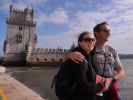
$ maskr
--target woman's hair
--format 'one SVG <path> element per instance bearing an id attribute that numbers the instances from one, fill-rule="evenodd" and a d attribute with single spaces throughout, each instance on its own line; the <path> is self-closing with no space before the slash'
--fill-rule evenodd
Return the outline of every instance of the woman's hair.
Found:
<path id="1" fill-rule="evenodd" d="M 80 33 L 79 37 L 78 38 L 78 43 L 82 41 L 84 36 L 88 34 L 93 34 L 87 31 L 84 32 Z"/>

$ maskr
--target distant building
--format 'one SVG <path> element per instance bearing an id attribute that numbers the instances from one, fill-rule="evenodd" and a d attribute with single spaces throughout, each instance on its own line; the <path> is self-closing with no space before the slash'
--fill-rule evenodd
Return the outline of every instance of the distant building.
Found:
<path id="1" fill-rule="evenodd" d="M 37 40 L 36 23 L 34 20 L 34 12 L 32 8 L 26 8 L 23 10 L 16 9 L 16 8 L 12 6 L 14 5 L 10 5 L 10 16 L 6 19 L 7 29 L 6 38 L 4 42 L 4 62 L 7 63 L 18 63 L 19 61 L 20 65 L 22 63 L 53 63 L 62 62 L 64 59 L 64 54 L 65 54 L 67 50 L 58 48 L 56 49 L 38 48 L 36 48 Z"/>

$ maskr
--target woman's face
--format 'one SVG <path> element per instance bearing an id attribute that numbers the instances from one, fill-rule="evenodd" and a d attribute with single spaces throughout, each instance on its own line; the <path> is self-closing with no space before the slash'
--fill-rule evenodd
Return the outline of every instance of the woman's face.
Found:
<path id="1" fill-rule="evenodd" d="M 88 34 L 84 35 L 82 39 L 79 43 L 80 47 L 86 51 L 88 53 L 94 48 L 95 42 L 96 41 L 94 35 L 90 33 L 91 34 Z"/>

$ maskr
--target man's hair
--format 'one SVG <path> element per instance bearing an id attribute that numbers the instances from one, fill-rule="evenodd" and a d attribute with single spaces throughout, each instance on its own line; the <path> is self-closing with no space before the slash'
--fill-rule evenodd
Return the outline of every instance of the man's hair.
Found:
<path id="1" fill-rule="evenodd" d="M 105 25 L 110 25 L 106 22 L 102 22 L 98 24 L 93 28 L 93 31 L 95 36 L 96 32 L 99 32 L 100 31 L 102 26 Z"/>
<path id="2" fill-rule="evenodd" d="M 82 41 L 84 36 L 88 34 L 93 34 L 87 31 L 84 32 L 80 33 L 80 34 L 78 38 L 78 42 L 81 42 Z"/>

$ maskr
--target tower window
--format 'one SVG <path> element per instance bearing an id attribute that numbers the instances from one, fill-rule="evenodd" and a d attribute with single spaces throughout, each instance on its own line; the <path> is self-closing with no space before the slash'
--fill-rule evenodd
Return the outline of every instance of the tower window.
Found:
<path id="1" fill-rule="evenodd" d="M 39 59 L 39 58 L 36 58 L 37 62 L 41 61 Z"/>
<path id="2" fill-rule="evenodd" d="M 17 34 L 16 37 L 16 41 L 17 43 L 21 43 L 22 41 L 22 35 L 21 34 Z"/>
<path id="3" fill-rule="evenodd" d="M 45 59 L 44 57 L 44 61 L 47 61 L 46 57 Z"/>
<path id="4" fill-rule="evenodd" d="M 55 62 L 55 59 L 52 58 L 51 61 L 54 62 Z"/>
<path id="5" fill-rule="evenodd" d="M 63 62 L 63 59 L 61 58 L 58 60 L 61 62 Z"/>
<path id="6" fill-rule="evenodd" d="M 19 31 L 23 30 L 22 29 L 22 26 L 19 26 Z"/>

